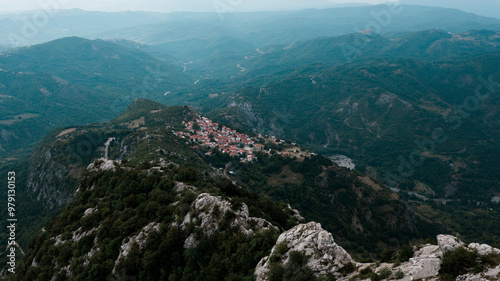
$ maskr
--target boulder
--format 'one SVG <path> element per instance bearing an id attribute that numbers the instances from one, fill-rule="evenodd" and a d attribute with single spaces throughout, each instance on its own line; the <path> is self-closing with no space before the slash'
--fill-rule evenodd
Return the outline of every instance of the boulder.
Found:
<path id="1" fill-rule="evenodd" d="M 270 257 L 277 252 L 277 246 L 284 242 L 287 248 L 287 252 L 282 255 L 281 263 L 286 264 L 289 258 L 290 251 L 298 251 L 304 254 L 308 257 L 307 265 L 316 276 L 331 274 L 337 277 L 340 277 L 338 270 L 346 264 L 353 261 L 350 255 L 341 247 L 335 243 L 332 234 L 322 229 L 319 223 L 312 222 L 305 224 L 301 224 L 281 234 L 271 252 L 270 256 L 262 258 L 255 270 L 256 280 L 268 280 L 268 274 L 270 266 Z"/>
<path id="2" fill-rule="evenodd" d="M 463 242 L 461 241 L 456 237 L 449 235 L 438 235 L 437 238 L 438 245 L 443 256 L 446 252 L 456 249 L 456 248 L 465 246 Z"/>

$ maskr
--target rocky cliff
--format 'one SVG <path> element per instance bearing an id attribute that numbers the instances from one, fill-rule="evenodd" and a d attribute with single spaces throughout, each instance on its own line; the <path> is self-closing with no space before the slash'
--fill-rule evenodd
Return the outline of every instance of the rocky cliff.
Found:
<path id="1" fill-rule="evenodd" d="M 456 237 L 449 235 L 437 235 L 437 245 L 424 244 L 413 247 L 413 255 L 408 261 L 391 263 L 356 263 L 345 250 L 334 242 L 332 234 L 322 229 L 321 225 L 314 222 L 309 223 L 298 225 L 280 235 L 269 256 L 262 258 L 255 270 L 256 281 L 286 279 L 278 268 L 287 268 L 291 262 L 290 257 L 298 252 L 305 257 L 305 264 L 315 278 L 327 280 L 387 280 L 394 279 L 406 281 L 415 280 L 424 280 L 433 281 L 444 280 L 477 281 L 500 280 L 500 250 L 484 244 L 471 243 L 466 245 Z"/>

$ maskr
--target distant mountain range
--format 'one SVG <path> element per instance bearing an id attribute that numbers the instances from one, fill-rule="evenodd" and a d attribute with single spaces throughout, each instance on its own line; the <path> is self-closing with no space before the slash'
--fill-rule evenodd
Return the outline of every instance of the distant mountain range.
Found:
<path id="1" fill-rule="evenodd" d="M 434 29 L 409 33 L 391 37 L 384 37 L 373 32 L 357 33 L 334 37 L 321 37 L 310 40 L 296 42 L 284 45 L 268 45 L 255 50 L 213 55 L 192 63 L 189 67 L 205 73 L 209 73 L 213 76 L 223 78 L 247 79 L 299 67 L 315 64 L 336 65 L 363 61 L 375 58 L 410 58 L 428 61 L 443 60 L 454 57 L 462 58 L 489 53 L 498 52 L 500 47 L 500 33 L 486 30 L 469 31 L 457 34 L 442 30 Z"/>
<path id="2" fill-rule="evenodd" d="M 228 13 L 221 19 L 217 13 L 169 13 L 121 12 L 117 13 L 89 12 L 81 10 L 64 10 L 46 16 L 50 19 L 46 23 L 38 27 L 32 22 L 29 14 L 11 15 L 0 15 L 0 45 L 15 47 L 22 45 L 41 43 L 64 37 L 73 36 L 107 39 L 121 38 L 155 46 L 158 50 L 170 55 L 176 55 L 187 62 L 191 59 L 205 55 L 207 51 L 216 52 L 224 52 L 236 47 L 249 49 L 259 46 L 274 44 L 287 44 L 298 41 L 324 36 L 339 36 L 371 28 L 381 34 L 400 32 L 411 32 L 436 28 L 454 32 L 460 32 L 476 29 L 490 29 L 500 31 L 500 19 L 483 17 L 453 9 L 407 5 L 396 6 L 377 5 L 373 6 L 346 7 L 317 10 L 306 10 L 275 12 Z"/>
<path id="3" fill-rule="evenodd" d="M 480 0 L 476 1 L 462 0 L 403 0 L 399 1 L 403 4 L 413 5 L 418 3 L 418 5 L 435 6 L 458 9 L 469 12 L 484 16 L 499 18 L 500 12 L 500 3 L 495 0 Z"/>

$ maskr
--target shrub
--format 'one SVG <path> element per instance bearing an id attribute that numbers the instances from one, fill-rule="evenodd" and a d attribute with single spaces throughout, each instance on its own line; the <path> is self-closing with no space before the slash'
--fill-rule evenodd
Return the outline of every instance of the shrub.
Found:
<path id="1" fill-rule="evenodd" d="M 492 267 L 496 266 L 500 264 L 500 254 L 490 253 L 490 254 L 483 256 L 481 256 L 481 263 L 484 265 L 492 266 Z"/>
<path id="2" fill-rule="evenodd" d="M 269 276 L 269 280 L 272 281 L 279 281 L 283 280 L 283 276 L 285 272 L 285 270 L 283 266 L 281 264 L 277 263 L 271 263 L 270 265 Z"/>
<path id="3" fill-rule="evenodd" d="M 440 272 L 439 270 L 441 280 L 454 280 L 458 276 L 466 273 L 472 270 L 479 270 L 480 265 L 477 261 L 478 256 L 477 252 L 468 250 L 463 247 L 460 247 L 453 250 L 446 252 L 443 257 Z"/>
<path id="4" fill-rule="evenodd" d="M 288 250 L 288 247 L 286 241 L 284 241 L 280 243 L 276 246 L 276 254 L 281 256 L 285 254 Z"/>
<path id="5" fill-rule="evenodd" d="M 404 272 L 403 274 L 402 270 L 398 270 L 394 275 L 394 279 L 398 280 L 404 278 Z"/>
<path id="6" fill-rule="evenodd" d="M 402 262 L 406 262 L 407 261 L 412 257 L 414 253 L 412 245 L 406 244 L 402 246 L 402 247 L 398 252 L 398 261 Z"/>
<path id="7" fill-rule="evenodd" d="M 339 269 L 339 273 L 340 273 L 344 276 L 345 276 L 355 271 L 356 270 L 356 266 L 351 262 L 349 262 Z"/>
<path id="8" fill-rule="evenodd" d="M 298 251 L 291 251 L 289 254 L 289 260 L 285 268 L 285 273 L 282 280 L 292 280 L 296 281 L 303 280 L 316 280 L 311 270 L 307 265 L 308 257 L 304 254 Z"/>
<path id="9" fill-rule="evenodd" d="M 393 256 L 394 258 L 395 253 L 394 251 L 388 248 L 387 248 L 383 250 L 381 254 L 381 261 L 384 262 L 389 262 L 393 261 Z"/>
<path id="10" fill-rule="evenodd" d="M 387 279 L 391 276 L 392 272 L 391 270 L 385 267 L 380 270 L 379 275 L 381 279 Z"/>
<path id="11" fill-rule="evenodd" d="M 359 273 L 361 279 L 365 279 L 369 277 L 372 277 L 373 270 L 371 269 L 373 268 L 367 267 L 360 271 L 360 275 Z"/>

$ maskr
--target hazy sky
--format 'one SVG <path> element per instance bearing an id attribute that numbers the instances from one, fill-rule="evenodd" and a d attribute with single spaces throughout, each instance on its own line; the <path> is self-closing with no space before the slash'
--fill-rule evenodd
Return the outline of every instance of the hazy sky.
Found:
<path id="1" fill-rule="evenodd" d="M 305 8 L 319 6 L 325 7 L 339 3 L 358 3 L 360 2 L 374 4 L 388 2 L 388 0 L 290 0 L 0 0 L 0 11 L 9 11 L 32 10 L 37 9 L 45 3 L 56 2 L 66 9 L 73 8 L 78 8 L 88 10 L 115 11 L 122 10 L 163 11 L 161 12 L 178 11 L 214 11 L 216 5 L 220 7 L 226 5 L 236 11 L 261 10 L 275 10 Z"/>
<path id="2" fill-rule="evenodd" d="M 283 10 L 307 8 L 324 8 L 333 6 L 338 4 L 353 3 L 362 3 L 377 4 L 396 1 L 397 0 L 0 0 L 0 12 L 28 10 L 38 10 L 52 3 L 63 9 L 79 8 L 86 10 L 114 11 L 133 10 L 166 12 L 177 11 L 209 11 L 214 12 L 217 8 L 237 12 L 264 10 Z M 455 8 L 483 15 L 500 17 L 500 0 L 401 0 L 402 3 L 436 6 Z"/>

